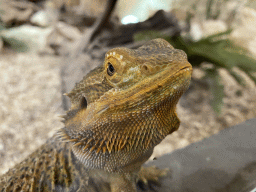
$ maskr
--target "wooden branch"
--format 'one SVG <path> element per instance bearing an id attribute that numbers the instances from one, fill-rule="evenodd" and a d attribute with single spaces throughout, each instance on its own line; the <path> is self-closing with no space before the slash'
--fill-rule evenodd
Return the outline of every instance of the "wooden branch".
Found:
<path id="1" fill-rule="evenodd" d="M 118 0 L 108 0 L 105 11 L 103 13 L 100 18 L 98 18 L 92 27 L 86 30 L 81 39 L 78 40 L 74 47 L 74 51 L 71 52 L 71 57 L 76 57 L 84 51 L 86 50 L 86 49 L 89 45 L 95 38 L 103 28 L 107 22 L 114 8 L 117 1 Z"/>

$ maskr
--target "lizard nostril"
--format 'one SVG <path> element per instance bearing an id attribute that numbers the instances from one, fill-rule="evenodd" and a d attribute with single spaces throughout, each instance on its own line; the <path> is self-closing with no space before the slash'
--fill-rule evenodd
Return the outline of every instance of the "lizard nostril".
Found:
<path id="1" fill-rule="evenodd" d="M 80 105 L 81 109 L 86 108 L 87 108 L 87 101 L 85 97 L 82 97 Z"/>

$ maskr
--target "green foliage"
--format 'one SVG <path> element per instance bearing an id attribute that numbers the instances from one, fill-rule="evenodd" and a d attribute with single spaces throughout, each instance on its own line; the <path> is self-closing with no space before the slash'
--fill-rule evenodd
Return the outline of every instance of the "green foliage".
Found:
<path id="1" fill-rule="evenodd" d="M 211 93 L 212 93 L 213 98 L 211 98 L 211 105 L 216 113 L 219 115 L 220 115 L 223 103 L 224 93 L 224 87 L 221 83 L 219 74 L 218 74 L 217 70 L 213 69 L 208 69 L 207 71 L 206 69 L 206 74 L 205 78 L 207 77 L 209 84 Z"/>
<path id="2" fill-rule="evenodd" d="M 29 50 L 29 48 L 26 44 L 26 43 L 23 42 L 14 38 L 11 38 L 3 37 L 4 42 L 8 44 L 11 48 L 18 52 L 25 52 Z"/>
<path id="3" fill-rule="evenodd" d="M 161 38 L 165 39 L 171 43 L 176 49 L 182 49 L 187 53 L 189 61 L 195 66 L 199 66 L 203 62 L 208 62 L 213 64 L 217 67 L 224 67 L 230 71 L 234 67 L 238 67 L 243 70 L 247 73 L 249 73 L 256 70 L 256 60 L 248 54 L 246 50 L 236 45 L 230 40 L 227 37 L 228 34 L 230 34 L 231 30 L 210 36 L 204 38 L 199 41 L 195 42 L 189 40 L 185 40 L 182 36 L 171 37 L 166 35 L 162 35 L 159 31 L 152 31 L 142 32 L 134 35 L 134 41 L 148 40 L 156 38 Z"/>
<path id="4" fill-rule="evenodd" d="M 187 53 L 189 62 L 194 66 L 199 66 L 201 63 L 206 62 L 211 63 L 215 66 L 213 70 L 207 72 L 207 74 L 214 74 L 209 76 L 213 81 L 210 88 L 214 97 L 212 104 L 214 110 L 218 113 L 220 113 L 223 96 L 225 95 L 220 92 L 223 90 L 223 86 L 220 84 L 218 74 L 216 70 L 221 67 L 226 68 L 233 77 L 237 80 L 240 85 L 245 85 L 244 80 L 236 73 L 232 71 L 233 67 L 237 67 L 242 70 L 256 83 L 256 77 L 251 73 L 256 72 L 256 60 L 248 54 L 250 53 L 241 47 L 236 45 L 229 39 L 227 37 L 231 32 L 233 30 L 228 30 L 228 31 L 221 33 L 216 34 L 202 39 L 196 42 L 183 38 L 185 37 L 179 36 L 171 37 L 166 35 L 162 35 L 161 32 L 153 31 L 143 32 L 135 35 L 134 39 L 136 41 L 153 39 L 154 38 L 162 38 L 166 40 L 172 44 L 176 49 L 182 49 Z"/>

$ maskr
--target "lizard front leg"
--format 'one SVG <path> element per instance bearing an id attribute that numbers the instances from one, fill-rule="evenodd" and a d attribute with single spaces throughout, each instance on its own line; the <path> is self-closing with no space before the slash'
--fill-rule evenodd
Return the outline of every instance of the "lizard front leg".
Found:
<path id="1" fill-rule="evenodd" d="M 110 180 L 110 182 L 111 192 L 135 192 L 137 191 L 136 186 L 136 180 L 137 174 L 133 173 L 118 173 L 111 175 Z"/>
<path id="2" fill-rule="evenodd" d="M 138 186 L 142 188 L 143 189 L 148 187 L 151 182 L 155 184 L 159 185 L 159 178 L 164 177 L 168 174 L 168 169 L 159 169 L 154 166 L 149 166 L 151 167 L 141 167 L 140 171 L 137 173 L 119 173 L 111 174 L 110 179 L 110 184 L 111 192 L 136 192 L 137 190 L 136 183 L 142 183 L 142 186 Z"/>
<path id="3" fill-rule="evenodd" d="M 142 189 L 147 188 L 150 184 L 148 183 L 154 183 L 152 184 L 160 185 L 159 180 L 159 178 L 167 176 L 169 169 L 160 169 L 155 166 L 151 166 L 149 167 L 141 167 L 141 171 L 140 169 L 137 180 L 138 185 L 139 184 L 143 184 L 141 185 L 143 186 L 139 185 Z"/>

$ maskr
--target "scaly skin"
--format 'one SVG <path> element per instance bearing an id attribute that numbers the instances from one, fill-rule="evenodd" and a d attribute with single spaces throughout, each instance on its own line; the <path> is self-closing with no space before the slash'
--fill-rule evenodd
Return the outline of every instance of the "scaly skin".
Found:
<path id="1" fill-rule="evenodd" d="M 71 100 L 71 108 L 64 117 L 65 127 L 58 131 L 56 135 L 35 152 L 0 178 L 0 191 L 82 191 L 108 191 L 121 192 L 136 191 L 136 181 L 142 164 L 151 156 L 154 147 L 162 141 L 165 137 L 178 129 L 180 123 L 176 113 L 176 105 L 179 99 L 188 87 L 191 78 L 192 68 L 188 61 L 184 52 L 173 48 L 169 43 L 161 39 L 156 39 L 135 50 L 124 48 L 115 48 L 106 53 L 104 64 L 90 72 L 68 95 Z M 144 175 L 148 172 L 143 169 Z"/>

